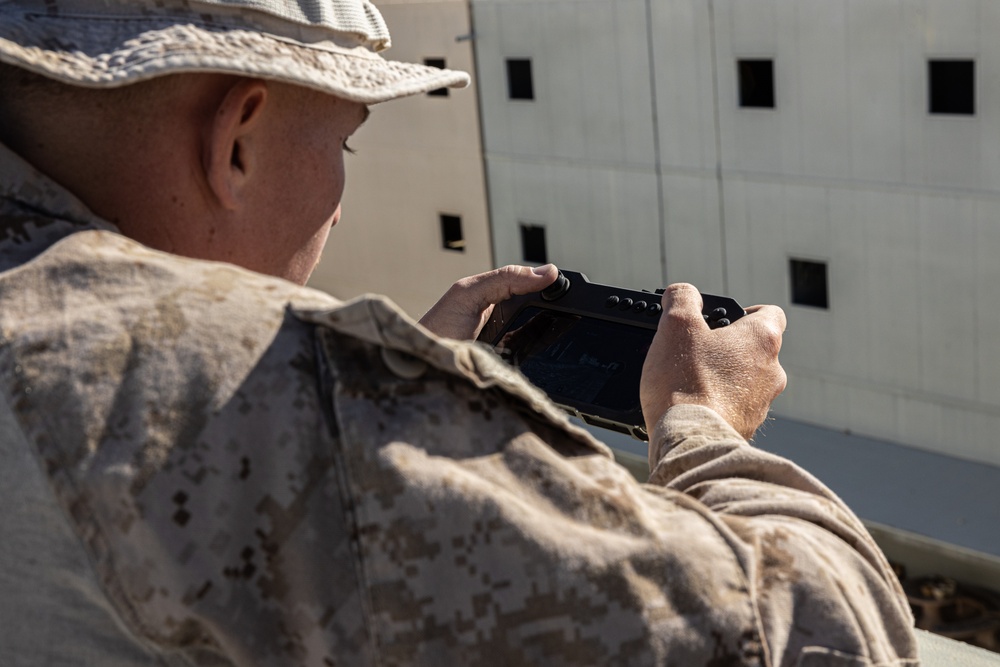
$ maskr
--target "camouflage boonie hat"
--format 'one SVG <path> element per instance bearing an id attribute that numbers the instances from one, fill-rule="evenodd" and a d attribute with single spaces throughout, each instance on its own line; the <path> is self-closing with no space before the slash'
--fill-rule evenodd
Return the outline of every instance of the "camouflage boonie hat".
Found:
<path id="1" fill-rule="evenodd" d="M 72 85 L 101 88 L 121 86 L 166 74 L 185 72 L 217 72 L 269 79 L 305 86 L 357 102 L 370 104 L 445 87 L 463 87 L 470 81 L 467 73 L 386 60 L 377 53 L 390 45 L 390 35 L 378 10 L 367 0 L 0 0 L 0 60 Z"/>

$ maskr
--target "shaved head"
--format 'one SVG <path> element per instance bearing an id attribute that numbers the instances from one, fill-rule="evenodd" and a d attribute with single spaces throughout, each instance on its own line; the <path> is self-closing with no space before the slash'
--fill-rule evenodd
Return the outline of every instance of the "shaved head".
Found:
<path id="1" fill-rule="evenodd" d="M 343 156 L 346 141 L 368 115 L 365 105 L 296 85 L 217 73 L 175 73 L 118 88 L 100 89 L 69 86 L 10 66 L 0 66 L 0 141 L 80 199 L 93 213 L 117 226 L 123 234 L 150 247 L 185 256 L 233 263 L 248 269 L 304 283 L 315 266 L 331 227 L 338 223 L 345 178 Z"/>

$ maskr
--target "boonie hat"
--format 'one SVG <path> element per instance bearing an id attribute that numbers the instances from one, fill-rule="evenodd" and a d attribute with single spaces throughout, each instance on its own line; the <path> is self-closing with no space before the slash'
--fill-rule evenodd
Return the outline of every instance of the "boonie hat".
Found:
<path id="1" fill-rule="evenodd" d="M 445 87 L 463 87 L 470 81 L 467 73 L 387 60 L 377 53 L 391 46 L 389 32 L 376 7 L 364 0 L 0 0 L 0 60 L 71 85 L 100 88 L 117 87 L 167 74 L 186 72 L 218 72 L 276 80 L 309 87 L 360 103 L 370 104 Z"/>

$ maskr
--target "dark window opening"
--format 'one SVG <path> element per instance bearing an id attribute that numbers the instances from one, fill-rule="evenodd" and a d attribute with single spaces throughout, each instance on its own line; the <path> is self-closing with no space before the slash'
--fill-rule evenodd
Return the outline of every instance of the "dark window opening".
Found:
<path id="1" fill-rule="evenodd" d="M 530 263 L 543 264 L 548 263 L 544 225 L 531 225 L 522 223 L 520 226 L 522 253 L 523 260 Z"/>
<path id="2" fill-rule="evenodd" d="M 829 308 L 827 277 L 827 266 L 825 262 L 790 259 L 791 288 L 791 300 L 793 304 L 802 305 L 825 309 Z"/>
<path id="3" fill-rule="evenodd" d="M 534 100 L 531 63 L 531 59 L 506 59 L 508 89 L 509 99 L 516 100 Z"/>
<path id="4" fill-rule="evenodd" d="M 441 214 L 440 219 L 443 248 L 452 251 L 464 252 L 465 246 L 465 242 L 462 231 L 462 222 L 460 216 Z"/>
<path id="5" fill-rule="evenodd" d="M 929 114 L 975 115 L 975 63 L 971 60 L 929 60 L 928 65 L 928 80 Z"/>
<path id="6" fill-rule="evenodd" d="M 424 63 L 426 66 L 433 67 L 440 69 L 446 69 L 445 59 L 441 58 L 425 58 Z M 449 96 L 449 90 L 446 86 L 441 88 L 435 89 L 427 92 L 428 96 Z"/>
<path id="7" fill-rule="evenodd" d="M 742 59 L 737 61 L 739 92 L 739 106 L 746 108 L 775 108 L 775 102 L 773 60 L 767 59 Z"/>

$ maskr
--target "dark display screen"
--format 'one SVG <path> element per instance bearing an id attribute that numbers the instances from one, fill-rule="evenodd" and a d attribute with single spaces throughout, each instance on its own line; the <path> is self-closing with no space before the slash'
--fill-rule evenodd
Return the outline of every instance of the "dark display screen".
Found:
<path id="1" fill-rule="evenodd" d="M 504 359 L 516 366 L 537 386 L 558 402 L 570 403 L 578 407 L 597 405 L 616 411 L 628 412 L 640 409 L 639 389 L 642 366 L 655 331 L 577 315 L 530 307 L 520 313 L 495 347 Z"/>

